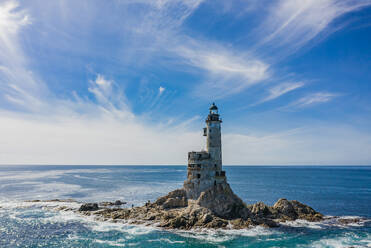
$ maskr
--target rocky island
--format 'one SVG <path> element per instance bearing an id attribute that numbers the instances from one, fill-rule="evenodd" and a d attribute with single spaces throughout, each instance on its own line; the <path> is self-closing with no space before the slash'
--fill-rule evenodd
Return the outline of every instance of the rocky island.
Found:
<path id="1" fill-rule="evenodd" d="M 310 207 L 294 200 L 279 199 L 273 206 L 268 206 L 261 202 L 250 205 L 245 204 L 232 190 L 227 181 L 226 174 L 222 168 L 221 125 L 222 121 L 219 116 L 217 107 L 213 102 L 206 120 L 206 127 L 202 130 L 206 140 L 206 151 L 188 152 L 188 160 L 187 179 L 184 183 L 183 188 L 175 190 L 157 199 L 154 203 L 149 202 L 140 207 L 124 208 L 116 208 L 108 207 L 116 204 L 101 204 L 91 203 L 83 204 L 77 211 L 85 215 L 93 215 L 102 220 L 124 220 L 134 224 L 154 224 L 160 227 L 179 229 L 208 228 L 229 228 L 240 229 L 260 225 L 268 227 L 276 227 L 282 222 L 303 219 L 309 221 L 319 221 L 323 219 L 323 215 Z"/>

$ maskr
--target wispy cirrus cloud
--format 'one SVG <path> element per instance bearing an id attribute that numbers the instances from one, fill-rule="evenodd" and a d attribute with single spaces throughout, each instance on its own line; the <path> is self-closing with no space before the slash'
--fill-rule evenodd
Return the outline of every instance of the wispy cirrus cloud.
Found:
<path id="1" fill-rule="evenodd" d="M 307 107 L 316 104 L 325 103 L 330 101 L 336 97 L 340 96 L 338 95 L 340 94 L 325 92 L 316 92 L 318 93 L 313 93 L 303 97 L 293 103 L 292 106 L 299 107 Z"/>
<path id="2" fill-rule="evenodd" d="M 201 95 L 204 90 L 209 89 L 205 95 L 216 97 L 225 97 L 240 92 L 248 87 L 261 82 L 270 76 L 269 67 L 270 65 L 250 55 L 237 54 L 237 51 L 226 50 L 221 47 L 211 43 L 203 42 L 197 42 L 193 41 L 191 45 L 178 47 L 176 48 L 176 52 L 184 59 L 187 64 L 201 69 L 207 73 L 204 84 L 198 87 L 196 91 Z"/>
<path id="3" fill-rule="evenodd" d="M 365 0 L 361 1 L 353 0 L 303 0 L 299 1 L 293 0 L 279 0 L 276 4 L 272 4 L 265 20 L 258 29 L 261 37 L 262 37 L 261 44 L 277 47 L 285 47 L 292 52 L 295 51 L 323 33 L 328 34 L 337 29 L 335 27 L 331 27 L 331 24 L 338 18 L 350 12 L 359 10 L 363 8 L 371 5 L 371 0 Z"/>
<path id="4" fill-rule="evenodd" d="M 22 50 L 18 35 L 22 28 L 31 23 L 30 18 L 26 11 L 18 9 L 19 5 L 16 1 L 7 1 L 0 4 L 0 90 L 0 102 L 7 102 L 17 108 L 25 108 L 31 110 L 38 108 L 41 104 L 40 98 L 48 94 L 45 85 L 38 81 L 37 76 L 33 74 L 33 72 L 28 69 L 28 61 Z"/>
<path id="5" fill-rule="evenodd" d="M 258 104 L 273 100 L 287 93 L 302 87 L 305 85 L 303 82 L 285 82 L 268 89 L 269 93 L 269 95 L 264 98 L 257 103 Z"/>

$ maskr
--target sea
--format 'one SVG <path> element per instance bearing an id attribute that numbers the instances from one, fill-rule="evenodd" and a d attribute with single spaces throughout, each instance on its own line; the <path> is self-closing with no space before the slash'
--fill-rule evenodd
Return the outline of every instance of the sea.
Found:
<path id="1" fill-rule="evenodd" d="M 299 220 L 286 223 L 277 228 L 256 227 L 242 230 L 205 230 L 187 231 L 163 230 L 155 226 L 130 225 L 125 223 L 102 222 L 90 217 L 82 216 L 71 211 L 54 211 L 52 207 L 58 206 L 59 202 L 27 202 L 27 200 L 67 199 L 71 198 L 81 202 L 95 202 L 120 200 L 127 202 L 128 207 L 141 205 L 148 201 L 152 201 L 170 191 L 181 187 L 186 177 L 186 166 L 41 166 L 1 165 L 0 170 L 0 247 L 112 247 L 295 247 L 371 247 L 371 167 L 367 166 L 224 166 L 229 183 L 236 194 L 249 204 L 261 201 L 270 205 L 274 204 L 279 198 L 294 199 L 309 205 L 318 211 L 328 216 L 338 216 L 342 218 L 363 217 L 364 221 L 347 225 L 341 225 L 329 222 L 310 222 Z"/>

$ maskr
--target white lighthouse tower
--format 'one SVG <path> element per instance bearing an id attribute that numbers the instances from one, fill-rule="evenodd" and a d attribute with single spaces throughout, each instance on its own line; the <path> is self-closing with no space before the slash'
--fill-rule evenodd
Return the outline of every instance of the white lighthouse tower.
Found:
<path id="1" fill-rule="evenodd" d="M 204 136 L 206 136 L 206 151 L 195 152 L 193 151 L 188 153 L 188 168 L 187 179 L 184 183 L 184 187 L 187 193 L 187 197 L 191 199 L 197 199 L 200 195 L 200 193 L 210 188 L 215 187 L 219 184 L 226 183 L 225 171 L 222 170 L 222 161 L 221 138 L 221 125 L 222 121 L 219 115 L 217 106 L 213 103 L 209 109 L 209 113 L 206 119 L 206 128 L 204 128 Z"/>

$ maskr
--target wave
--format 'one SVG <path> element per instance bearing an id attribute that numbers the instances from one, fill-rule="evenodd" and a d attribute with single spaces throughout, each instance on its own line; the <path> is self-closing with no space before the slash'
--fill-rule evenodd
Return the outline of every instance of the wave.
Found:
<path id="1" fill-rule="evenodd" d="M 0 175 L 0 180 L 18 180 L 33 179 L 37 179 L 41 178 L 43 179 L 47 178 L 52 179 L 56 179 L 66 174 L 83 173 L 108 173 L 112 172 L 111 170 L 107 169 L 69 169 L 67 170 L 63 169 L 59 169 L 61 170 L 36 171 L 38 170 L 28 171 L 12 171 L 2 172 L 2 175 Z"/>
<path id="2" fill-rule="evenodd" d="M 371 247 L 371 234 L 369 234 L 365 237 L 360 237 L 360 236 L 353 233 L 347 233 L 346 235 L 338 237 L 330 238 L 324 238 L 319 240 L 312 243 L 310 247 L 319 248 L 327 247 L 338 248 L 347 248 L 351 247 L 358 248 Z"/>
<path id="3" fill-rule="evenodd" d="M 314 229 L 321 229 L 331 227 L 339 227 L 343 228 L 348 227 L 361 227 L 365 225 L 367 223 L 371 221 L 371 219 L 363 218 L 365 217 L 355 216 L 327 216 L 326 215 L 325 220 L 318 222 L 310 222 L 306 220 L 298 219 L 294 221 L 288 221 L 281 223 L 281 226 L 286 227 L 284 226 L 293 227 L 302 227 Z M 350 220 L 349 222 L 343 221 L 344 220 Z"/>
<path id="4" fill-rule="evenodd" d="M 96 243 L 102 244 L 106 244 L 111 246 L 124 247 L 127 245 L 123 243 L 119 240 L 115 241 L 104 240 L 96 239 L 93 241 Z"/>
<path id="5" fill-rule="evenodd" d="M 238 229 L 240 230 L 232 229 L 198 229 L 186 231 L 172 231 L 181 236 L 188 238 L 193 238 L 213 243 L 220 243 L 235 239 L 239 237 L 252 237 L 267 236 L 277 234 L 283 234 L 279 229 L 266 228 L 261 226 L 257 226 L 247 229 Z"/>
<path id="6" fill-rule="evenodd" d="M 177 240 L 171 240 L 167 238 L 159 238 L 161 239 L 149 240 L 147 241 L 150 242 L 164 242 L 172 244 L 183 243 L 185 243 L 185 241 Z"/>
<path id="7" fill-rule="evenodd" d="M 15 200 L 13 199 L 11 200 L 4 198 L 0 200 L 0 205 L 2 208 L 0 209 L 8 210 L 12 209 L 33 208 L 49 208 L 51 209 L 65 206 L 69 208 L 79 208 L 81 204 L 81 203 L 65 200 L 67 201 L 38 201 L 40 202 L 26 201 Z"/>

